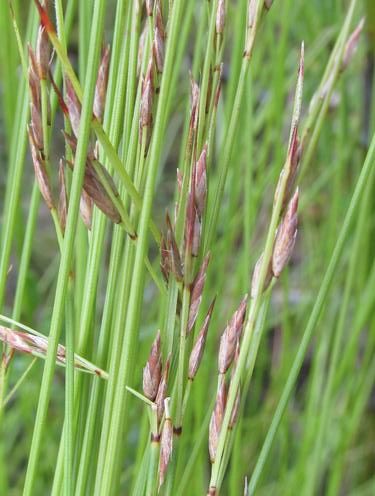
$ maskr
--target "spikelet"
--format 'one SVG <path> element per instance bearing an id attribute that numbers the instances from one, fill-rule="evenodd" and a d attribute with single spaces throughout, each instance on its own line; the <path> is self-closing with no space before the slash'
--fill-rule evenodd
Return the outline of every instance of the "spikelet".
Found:
<path id="1" fill-rule="evenodd" d="M 294 247 L 297 231 L 297 225 L 298 221 L 297 216 L 298 200 L 299 194 L 297 189 L 291 200 L 283 218 L 278 228 L 275 241 L 272 258 L 272 270 L 275 277 L 279 277 L 284 268 L 287 264 L 289 260 Z"/>
<path id="2" fill-rule="evenodd" d="M 162 365 L 161 360 L 161 348 L 160 331 L 158 330 L 156 337 L 152 345 L 148 360 L 143 370 L 143 389 L 144 395 L 152 401 L 156 398 L 157 393 L 161 378 Z"/>
<path id="3" fill-rule="evenodd" d="M 207 269 L 210 258 L 210 252 L 205 257 L 199 270 L 192 284 L 191 289 L 191 293 L 189 314 L 187 330 L 187 335 L 191 332 L 198 314 L 200 304 L 202 299 L 202 295 L 206 278 Z"/>
<path id="4" fill-rule="evenodd" d="M 247 295 L 245 295 L 236 311 L 234 313 L 231 319 L 224 330 L 221 337 L 220 342 L 218 358 L 218 369 L 220 374 L 225 374 L 232 363 L 234 358 L 237 344 L 241 337 L 247 303 Z"/>
<path id="5" fill-rule="evenodd" d="M 211 416 L 209 427 L 209 451 L 211 463 L 215 461 L 216 454 L 218 442 L 219 437 L 224 416 L 227 396 L 226 386 L 225 381 L 225 377 L 221 376 L 219 379 L 219 383 L 217 395 L 215 404 L 213 412 Z"/>
<path id="6" fill-rule="evenodd" d="M 110 48 L 108 44 L 104 49 L 99 67 L 95 90 L 94 100 L 93 105 L 93 110 L 94 114 L 99 121 L 102 121 L 103 116 L 104 112 L 105 103 L 107 88 L 109 68 L 109 62 Z"/>
<path id="7" fill-rule="evenodd" d="M 207 334 L 215 302 L 215 298 L 211 303 L 204 321 L 195 343 L 192 349 L 189 360 L 188 371 L 188 379 L 192 381 L 195 377 L 201 362 L 204 351 Z"/>
<path id="8" fill-rule="evenodd" d="M 159 489 L 164 482 L 167 470 L 172 455 L 173 447 L 173 426 L 172 421 L 170 415 L 169 404 L 170 398 L 166 398 L 164 401 L 165 411 L 165 421 L 163 427 L 162 434 L 161 432 L 160 449 L 159 476 Z"/>

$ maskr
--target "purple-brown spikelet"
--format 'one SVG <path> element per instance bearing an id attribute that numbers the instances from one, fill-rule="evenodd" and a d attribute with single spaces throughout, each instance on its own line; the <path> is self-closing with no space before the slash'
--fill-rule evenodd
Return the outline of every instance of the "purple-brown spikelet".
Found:
<path id="1" fill-rule="evenodd" d="M 248 20 L 247 25 L 250 30 L 253 26 L 254 25 L 256 12 L 258 0 L 249 0 L 248 7 Z"/>
<path id="2" fill-rule="evenodd" d="M 43 150 L 43 131 L 41 117 L 40 109 L 31 101 L 30 108 L 30 115 L 31 119 L 30 126 L 30 132 L 32 132 L 33 138 L 34 143 L 37 149 L 41 151 Z"/>
<path id="3" fill-rule="evenodd" d="M 160 331 L 158 330 L 156 337 L 152 345 L 148 360 L 143 370 L 143 389 L 144 395 L 152 401 L 156 398 L 157 393 L 161 378 L 162 365 L 161 360 L 161 346 Z"/>
<path id="4" fill-rule="evenodd" d="M 199 270 L 191 286 L 191 290 L 190 305 L 188 322 L 187 331 L 187 335 L 191 332 L 198 314 L 200 304 L 202 299 L 202 295 L 206 278 L 207 269 L 210 258 L 210 252 L 205 257 Z"/>
<path id="5" fill-rule="evenodd" d="M 205 144 L 198 160 L 195 165 L 195 201 L 197 213 L 199 218 L 201 218 L 204 212 L 206 202 L 207 190 L 207 170 L 206 172 L 207 150 L 208 146 Z"/>
<path id="6" fill-rule="evenodd" d="M 228 427 L 229 429 L 233 429 L 234 425 L 236 424 L 239 412 L 240 402 L 241 398 L 240 391 L 240 387 L 238 387 L 238 388 L 234 404 L 232 410 L 230 419 Z M 240 351 L 240 345 L 238 340 L 237 343 L 235 354 L 233 367 L 231 373 L 231 385 L 233 380 L 234 375 L 238 362 Z"/>
<path id="7" fill-rule="evenodd" d="M 182 281 L 183 277 L 183 270 L 180 253 L 178 247 L 175 237 L 173 228 L 168 213 L 166 215 L 167 232 L 166 243 L 169 254 L 170 265 L 171 271 L 175 277 L 177 281 Z"/>
<path id="8" fill-rule="evenodd" d="M 211 318 L 215 302 L 215 298 L 211 303 L 204 321 L 201 329 L 199 333 L 190 355 L 188 369 L 188 379 L 192 381 L 195 377 L 201 362 L 204 351 L 209 325 Z"/>
<path id="9" fill-rule="evenodd" d="M 224 330 L 221 337 L 220 342 L 218 358 L 218 369 L 220 374 L 225 374 L 232 363 L 234 358 L 237 344 L 241 337 L 246 310 L 247 302 L 247 295 L 245 295 L 236 311 L 234 313 L 231 319 Z"/>
<path id="10" fill-rule="evenodd" d="M 153 15 L 154 1 L 155 0 L 145 0 L 146 10 L 146 12 L 148 16 L 152 16 Z"/>
<path id="11" fill-rule="evenodd" d="M 80 202 L 80 214 L 83 221 L 88 230 L 91 230 L 92 224 L 92 218 L 93 202 L 91 198 L 86 192 L 83 188 L 81 193 Z"/>
<path id="12" fill-rule="evenodd" d="M 41 25 L 39 28 L 37 37 L 36 48 L 36 59 L 38 71 L 38 75 L 40 79 L 47 79 L 48 75 L 50 59 L 51 54 L 50 45 L 47 33 L 45 27 Z"/>
<path id="13" fill-rule="evenodd" d="M 49 2 L 44 2 L 44 6 L 42 6 L 41 2 L 38 0 L 34 0 L 35 3 L 37 7 L 39 13 L 41 24 L 45 28 L 47 33 L 51 34 L 56 36 L 56 31 L 52 22 L 48 14 L 47 7 L 47 3 Z"/>
<path id="14" fill-rule="evenodd" d="M 40 80 L 38 74 L 38 68 L 35 54 L 33 50 L 29 44 L 28 47 L 29 64 L 28 69 L 28 79 L 31 95 L 31 100 L 34 105 L 38 108 L 40 107 Z"/>
<path id="15" fill-rule="evenodd" d="M 255 265 L 252 277 L 251 290 L 251 298 L 255 298 L 259 292 L 259 282 L 260 273 L 263 261 L 263 252 L 258 259 Z M 269 286 L 272 280 L 273 275 L 272 270 L 272 265 L 271 260 L 267 268 L 265 278 L 261 292 L 264 292 Z"/>
<path id="16" fill-rule="evenodd" d="M 224 31 L 225 19 L 225 0 L 218 0 L 218 3 L 216 17 L 216 33 L 220 35 L 222 35 L 223 31 Z"/>
<path id="17" fill-rule="evenodd" d="M 162 73 L 164 65 L 165 51 L 165 32 L 161 10 L 160 2 L 157 2 L 156 8 L 155 25 L 154 33 L 153 52 L 155 60 L 157 72 Z"/>
<path id="18" fill-rule="evenodd" d="M 142 143 L 142 136 L 144 128 L 150 130 L 152 123 L 152 111 L 154 90 L 153 79 L 153 62 L 151 56 L 148 66 L 145 77 L 143 82 L 142 89 L 140 105 L 139 123 L 140 135 L 140 140 Z"/>
<path id="19" fill-rule="evenodd" d="M 105 176 L 114 196 L 118 197 L 119 195 L 118 191 L 111 177 L 102 164 L 95 160 L 95 161 L 88 157 L 86 163 L 83 187 L 86 192 L 91 198 L 98 208 L 115 223 L 120 223 L 122 219 L 119 212 L 106 191 L 95 169 L 94 164 L 95 162 L 96 167 L 100 168 L 101 174 Z M 74 165 L 71 161 L 66 161 L 72 170 Z"/>
<path id="20" fill-rule="evenodd" d="M 211 463 L 215 461 L 218 442 L 225 411 L 227 396 L 226 386 L 225 381 L 225 377 L 221 376 L 219 379 L 219 383 L 217 395 L 215 404 L 213 412 L 211 416 L 209 427 L 209 452 Z"/>
<path id="21" fill-rule="evenodd" d="M 354 55 L 357 49 L 359 42 L 360 36 L 362 32 L 364 25 L 365 20 L 363 17 L 349 37 L 345 45 L 344 51 L 342 59 L 341 70 L 344 70 L 348 66 Z"/>
<path id="22" fill-rule="evenodd" d="M 190 119 L 189 132 L 195 132 L 197 129 L 198 125 L 199 103 L 200 93 L 200 89 L 198 85 L 191 75 L 190 74 L 191 88 L 191 110 Z"/>
<path id="23" fill-rule="evenodd" d="M 94 114 L 99 121 L 102 121 L 104 112 L 106 96 L 109 70 L 109 65 L 110 47 L 108 44 L 104 49 L 99 67 L 95 90 L 95 94 L 94 98 L 93 109 Z"/>
<path id="24" fill-rule="evenodd" d="M 288 153 L 288 163 L 289 167 L 287 169 L 283 168 L 280 174 L 276 189 L 274 199 L 275 204 L 280 193 L 280 190 L 284 175 L 284 174 L 288 174 L 286 181 L 282 203 L 282 211 L 284 210 L 291 197 L 295 184 L 298 172 L 302 152 L 301 145 L 298 138 L 297 131 L 297 127 L 295 127 L 293 131 L 289 148 Z"/>
<path id="25" fill-rule="evenodd" d="M 72 128 L 74 134 L 76 138 L 78 138 L 79 132 L 79 128 L 81 112 L 81 105 L 72 85 L 72 84 L 68 78 L 65 78 L 66 97 L 65 102 L 68 110 L 69 118 Z"/>
<path id="26" fill-rule="evenodd" d="M 277 231 L 272 258 L 272 270 L 275 277 L 279 277 L 284 268 L 287 264 L 289 260 L 294 247 L 297 231 L 298 220 L 297 216 L 298 200 L 299 194 L 297 189 L 290 202 L 283 218 L 281 221 Z"/>
<path id="27" fill-rule="evenodd" d="M 65 232 L 67 213 L 67 206 L 68 204 L 65 177 L 64 165 L 63 160 L 60 160 L 59 165 L 59 191 L 58 212 L 59 222 L 63 233 Z"/>
<path id="28" fill-rule="evenodd" d="M 264 0 L 264 5 L 267 10 L 269 10 L 270 9 L 272 5 L 274 0 Z"/>
<path id="29" fill-rule="evenodd" d="M 170 256 L 165 237 L 163 236 L 161 237 L 160 248 L 160 266 L 162 274 L 166 282 L 168 283 L 169 279 L 169 275 L 171 270 L 171 265 Z"/>
<path id="30" fill-rule="evenodd" d="M 162 431 L 161 435 L 160 444 L 160 451 L 159 474 L 159 489 L 164 482 L 167 470 L 172 455 L 173 447 L 173 426 L 172 421 L 170 416 L 169 405 L 170 398 L 166 398 L 164 402 L 165 408 L 165 420 Z"/>
<path id="31" fill-rule="evenodd" d="M 37 148 L 35 143 L 33 139 L 33 135 L 29 126 L 28 128 L 28 133 L 30 145 L 32 159 L 34 167 L 35 175 L 40 191 L 45 201 L 47 206 L 50 210 L 54 209 L 54 203 L 50 183 L 43 159 L 41 153 Z"/>
<path id="32" fill-rule="evenodd" d="M 170 357 L 169 355 L 162 371 L 162 374 L 157 393 L 155 400 L 155 403 L 157 407 L 157 417 L 159 424 L 162 419 L 164 412 L 164 401 L 167 395 L 168 379 L 170 364 Z"/>

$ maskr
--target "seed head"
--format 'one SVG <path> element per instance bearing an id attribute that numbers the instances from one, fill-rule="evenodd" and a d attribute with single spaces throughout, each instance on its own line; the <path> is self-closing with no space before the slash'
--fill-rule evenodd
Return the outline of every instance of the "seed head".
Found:
<path id="1" fill-rule="evenodd" d="M 278 228 L 275 241 L 272 258 L 272 270 L 275 277 L 279 277 L 282 271 L 287 264 L 289 260 L 294 247 L 297 231 L 297 225 L 298 221 L 297 217 L 298 199 L 298 188 L 290 201 L 290 202 L 283 218 Z"/>
<path id="2" fill-rule="evenodd" d="M 161 378 L 162 365 L 161 360 L 161 348 L 160 331 L 158 331 L 155 339 L 152 345 L 148 360 L 143 370 L 143 390 L 146 397 L 153 401 L 156 397 Z"/>

